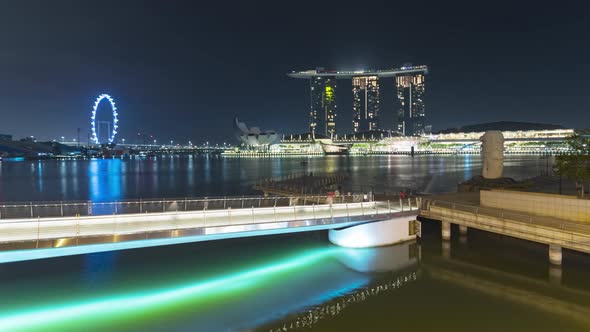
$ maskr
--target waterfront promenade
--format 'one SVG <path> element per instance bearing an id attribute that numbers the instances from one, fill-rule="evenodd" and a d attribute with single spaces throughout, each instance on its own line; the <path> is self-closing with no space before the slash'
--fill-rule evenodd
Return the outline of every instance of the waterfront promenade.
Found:
<path id="1" fill-rule="evenodd" d="M 562 262 L 562 248 L 573 250 L 590 254 L 590 222 L 584 221 L 582 217 L 587 216 L 582 205 L 589 202 L 585 200 L 577 200 L 575 197 L 511 191 L 485 191 L 480 192 L 447 194 L 427 197 L 422 198 L 419 217 L 441 221 L 441 235 L 444 240 L 451 240 L 451 224 L 458 224 L 460 234 L 466 235 L 469 228 L 481 230 L 548 245 L 549 262 L 559 266 Z M 552 207 L 546 202 L 553 201 L 562 207 Z M 577 207 L 573 207 L 559 199 L 569 201 Z M 568 211 L 572 211 L 576 214 L 572 217 Z"/>

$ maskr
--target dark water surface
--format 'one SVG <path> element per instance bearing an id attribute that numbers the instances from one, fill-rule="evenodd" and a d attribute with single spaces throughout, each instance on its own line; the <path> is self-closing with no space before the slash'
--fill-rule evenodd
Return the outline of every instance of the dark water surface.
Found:
<path id="1" fill-rule="evenodd" d="M 0 330 L 59 331 L 381 331 L 401 330 L 424 331 L 590 331 L 590 256 L 564 251 L 564 267 L 557 271 L 550 268 L 544 246 L 470 230 L 466 238 L 454 232 L 450 248 L 441 246 L 439 224 L 426 223 L 422 241 L 394 246 L 361 250 L 344 249 L 330 245 L 325 232 L 220 241 L 86 255 L 0 265 Z M 348 172 L 354 185 L 372 185 L 375 191 L 408 187 L 418 191 L 437 192 L 454 190 L 456 183 L 479 173 L 480 158 L 472 156 L 414 157 L 311 158 L 305 167 L 296 159 L 165 158 L 154 160 L 47 161 L 0 164 L 0 198 L 5 201 L 66 200 L 109 200 L 145 197 L 213 196 L 252 194 L 250 187 L 258 179 L 298 172 Z M 517 178 L 539 175 L 545 168 L 545 159 L 513 156 L 506 161 L 505 175 Z"/>
<path id="2" fill-rule="evenodd" d="M 215 156 L 195 157 L 181 157 L 176 156 L 150 159 L 63 161 L 0 162 L 0 201 L 45 201 L 78 200 L 106 201 L 123 199 L 236 195 L 259 194 L 250 188 L 258 181 L 267 178 L 276 178 L 296 173 L 344 173 L 349 175 L 352 189 L 381 191 L 405 188 L 428 192 L 455 191 L 457 183 L 480 173 L 481 161 L 480 156 L 420 156 L 413 158 L 402 156 L 355 157 L 333 156 L 308 158 L 236 159 Z M 505 163 L 505 175 L 519 179 L 540 174 L 546 169 L 546 159 L 533 156 L 510 156 Z M 303 159 L 308 163 L 302 165 Z"/>

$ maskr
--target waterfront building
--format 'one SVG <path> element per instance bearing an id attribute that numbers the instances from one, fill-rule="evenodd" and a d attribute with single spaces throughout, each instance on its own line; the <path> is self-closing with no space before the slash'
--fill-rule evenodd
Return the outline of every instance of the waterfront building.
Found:
<path id="1" fill-rule="evenodd" d="M 335 135 L 331 137 L 314 137 L 311 133 L 292 135 L 283 135 L 278 144 L 272 144 L 260 152 L 269 151 L 276 155 L 323 155 L 322 145 L 347 146 L 347 153 L 351 155 L 390 154 L 409 154 L 413 151 L 419 154 L 480 154 L 481 146 L 480 138 L 485 132 L 459 132 L 443 134 L 434 134 L 418 136 L 403 136 L 398 132 L 378 131 L 368 131 L 344 135 Z M 560 129 L 528 130 L 501 131 L 505 139 L 504 148 L 506 154 L 530 154 L 539 155 L 568 153 L 570 149 L 566 138 L 574 134 L 574 129 Z M 230 150 L 226 155 L 236 154 Z"/>
<path id="2" fill-rule="evenodd" d="M 379 112 L 379 80 L 377 76 L 361 76 L 352 78 L 353 104 L 353 132 L 368 131 L 377 130 L 379 124 L 378 120 Z"/>
<path id="3" fill-rule="evenodd" d="M 233 126 L 235 135 L 239 142 L 245 146 L 250 147 L 267 147 L 278 139 L 278 134 L 273 130 L 269 130 L 263 131 L 258 127 L 249 127 L 244 123 L 239 121 L 238 117 L 234 117 Z"/>
<path id="4" fill-rule="evenodd" d="M 397 116 L 397 130 L 404 135 L 411 136 L 416 136 L 424 134 L 426 126 L 425 121 L 426 116 L 424 99 L 425 89 L 425 72 L 413 72 L 411 73 L 401 73 L 395 77 L 396 100 Z"/>
<path id="5" fill-rule="evenodd" d="M 404 114 L 400 123 L 395 128 L 403 134 L 408 135 L 417 135 L 425 132 L 425 108 L 424 104 L 425 76 L 428 72 L 427 66 L 409 66 L 384 70 L 336 71 L 320 69 L 287 73 L 289 77 L 310 80 L 311 107 L 310 118 L 310 133 L 321 134 L 328 137 L 333 137 L 336 133 L 337 108 L 336 103 L 336 79 L 351 79 L 353 86 L 353 132 L 369 131 L 380 129 L 379 116 L 380 109 L 379 105 L 380 91 L 379 81 L 384 78 L 394 78 L 397 88 L 396 96 L 398 100 L 396 104 L 405 107 L 396 106 L 393 112 L 399 118 L 400 114 Z"/>
<path id="6" fill-rule="evenodd" d="M 310 93 L 311 99 L 310 122 L 310 131 L 311 133 L 324 135 L 330 137 L 336 133 L 336 119 L 337 115 L 336 94 L 336 78 L 329 76 L 316 76 L 310 78 Z"/>

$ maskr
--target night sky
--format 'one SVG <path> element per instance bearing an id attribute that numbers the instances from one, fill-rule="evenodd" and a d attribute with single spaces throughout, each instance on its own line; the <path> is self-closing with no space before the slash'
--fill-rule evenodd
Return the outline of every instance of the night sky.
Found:
<path id="1" fill-rule="evenodd" d="M 308 131 L 309 91 L 308 81 L 289 78 L 284 73 L 320 67 L 339 69 L 382 69 L 396 67 L 408 62 L 428 65 L 426 110 L 429 124 L 438 129 L 482 122 L 505 120 L 553 123 L 577 128 L 590 127 L 590 87 L 588 83 L 590 54 L 590 22 L 587 9 L 560 0 L 545 8 L 540 1 L 484 2 L 475 1 L 462 3 L 405 1 L 403 5 L 388 1 L 327 2 L 319 1 L 228 2 L 224 1 L 4 1 L 0 5 L 0 133 L 14 134 L 16 138 L 33 135 L 41 139 L 74 138 L 79 126 L 85 141 L 93 101 L 100 93 L 109 93 L 116 99 L 120 112 L 120 137 L 132 141 L 138 132 L 156 137 L 159 141 L 228 142 L 233 141 L 231 122 L 236 115 L 249 124 L 286 133 Z M 350 82 L 343 80 L 338 85 L 338 132 L 351 132 L 352 98 Z M 382 129 L 393 128 L 393 80 L 382 80 Z"/>

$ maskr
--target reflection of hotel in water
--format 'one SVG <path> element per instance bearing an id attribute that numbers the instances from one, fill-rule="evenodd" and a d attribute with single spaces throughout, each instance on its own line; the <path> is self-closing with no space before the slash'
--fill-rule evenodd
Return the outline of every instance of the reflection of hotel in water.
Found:
<path id="1" fill-rule="evenodd" d="M 393 78 L 396 94 L 396 101 L 393 112 L 397 121 L 396 129 L 401 133 L 408 136 L 419 135 L 425 133 L 425 106 L 424 102 L 425 84 L 425 76 L 428 72 L 427 66 L 405 66 L 398 69 L 370 71 L 332 71 L 320 69 L 289 73 L 288 77 L 310 79 L 310 132 L 316 134 L 332 138 L 337 133 L 336 120 L 338 114 L 336 102 L 337 94 L 336 79 L 352 79 L 353 113 L 352 129 L 354 133 L 379 130 L 380 97 L 380 80 L 384 78 Z"/>

